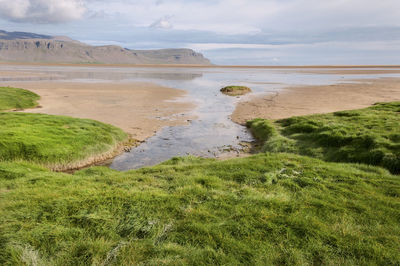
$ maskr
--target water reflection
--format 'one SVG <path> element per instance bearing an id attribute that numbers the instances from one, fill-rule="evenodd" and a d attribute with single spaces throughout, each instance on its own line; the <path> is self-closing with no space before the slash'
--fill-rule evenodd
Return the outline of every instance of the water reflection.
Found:
<path id="1" fill-rule="evenodd" d="M 66 69 L 62 71 L 48 70 L 42 70 L 40 76 L 32 74 L 32 75 L 26 74 L 23 76 L 11 76 L 0 77 L 0 81 L 41 81 L 64 80 L 102 80 L 117 81 L 129 79 L 142 79 L 165 80 L 191 80 L 202 77 L 201 73 L 170 72 L 163 72 L 159 71 L 155 72 L 143 72 L 137 71 L 123 72 L 120 68 L 118 72 L 111 68 L 109 71 L 93 69 L 80 71 Z"/>

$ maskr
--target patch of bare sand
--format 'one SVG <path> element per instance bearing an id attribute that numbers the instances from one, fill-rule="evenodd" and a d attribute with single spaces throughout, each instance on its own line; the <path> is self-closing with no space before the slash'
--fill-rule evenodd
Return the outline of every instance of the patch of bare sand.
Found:
<path id="1" fill-rule="evenodd" d="M 332 85 L 291 87 L 273 95 L 268 95 L 252 97 L 248 100 L 239 103 L 231 117 L 233 121 L 240 124 L 244 124 L 248 121 L 256 118 L 277 119 L 320 113 L 326 113 L 343 110 L 357 109 L 367 107 L 377 102 L 400 101 L 400 79 L 396 78 L 384 78 L 382 79 L 367 80 L 359 81 L 363 83 L 344 83 Z"/>
<path id="2" fill-rule="evenodd" d="M 35 92 L 41 96 L 39 103 L 42 108 L 32 109 L 24 111 L 31 113 L 43 113 L 55 115 L 64 115 L 79 118 L 87 118 L 96 120 L 116 126 L 122 129 L 136 139 L 142 141 L 151 136 L 162 127 L 185 124 L 189 118 L 185 113 L 193 108 L 194 104 L 175 101 L 178 97 L 184 96 L 186 92 L 181 90 L 159 86 L 151 83 L 141 83 L 137 82 L 133 83 L 89 83 L 67 82 L 42 82 L 11 82 L 3 83 L 2 85 L 17 87 L 26 89 Z"/>

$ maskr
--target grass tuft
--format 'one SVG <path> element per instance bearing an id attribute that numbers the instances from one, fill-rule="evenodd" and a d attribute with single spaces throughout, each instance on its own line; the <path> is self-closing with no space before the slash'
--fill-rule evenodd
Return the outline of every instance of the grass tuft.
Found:
<path id="1" fill-rule="evenodd" d="M 41 98 L 37 94 L 23 89 L 8 87 L 0 87 L 0 111 L 11 110 L 19 110 L 36 107 L 38 105 L 37 101 Z"/>

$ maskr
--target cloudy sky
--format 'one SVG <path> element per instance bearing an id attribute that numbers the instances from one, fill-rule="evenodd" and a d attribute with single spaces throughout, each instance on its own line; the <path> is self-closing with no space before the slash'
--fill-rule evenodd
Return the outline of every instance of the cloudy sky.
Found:
<path id="1" fill-rule="evenodd" d="M 0 0 L 0 29 L 11 31 L 24 31 L 54 35 L 64 35 L 93 45 L 114 44 L 133 49 L 176 48 L 180 47 L 191 48 L 201 52 L 217 64 L 291 65 L 336 64 L 400 64 L 400 0 L 216 0 L 35 0 Z"/>

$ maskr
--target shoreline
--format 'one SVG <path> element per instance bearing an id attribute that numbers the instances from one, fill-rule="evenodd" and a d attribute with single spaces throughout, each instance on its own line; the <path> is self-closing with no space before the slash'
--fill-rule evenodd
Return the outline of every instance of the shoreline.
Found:
<path id="1" fill-rule="evenodd" d="M 363 69 L 376 68 L 386 68 L 384 69 L 398 68 L 400 72 L 400 65 L 290 65 L 286 66 L 262 65 L 209 65 L 183 64 L 116 64 L 84 63 L 53 63 L 31 62 L 8 62 L 2 61 L 0 65 L 5 65 L 40 66 L 65 66 L 98 67 L 125 67 L 130 68 L 134 67 L 165 68 L 173 67 L 174 68 L 242 68 L 265 69 L 350 69 L 359 68 Z"/>
<path id="2" fill-rule="evenodd" d="M 88 167 L 97 166 L 101 165 L 107 161 L 112 159 L 126 151 L 126 149 L 130 149 L 138 146 L 141 142 L 134 139 L 128 136 L 124 141 L 115 144 L 111 149 L 100 154 L 94 155 L 82 160 L 66 164 L 50 164 L 48 165 L 44 164 L 43 166 L 55 172 L 73 173 L 74 172 Z"/>
<path id="3" fill-rule="evenodd" d="M 231 116 L 232 121 L 245 126 L 246 121 L 252 120 L 256 118 L 270 119 L 274 120 L 287 118 L 295 116 L 299 116 L 332 112 L 365 108 L 379 102 L 400 101 L 400 78 L 378 78 L 380 79 L 356 80 L 361 83 L 341 83 L 330 85 L 302 86 L 290 87 L 284 88 L 283 91 L 272 95 L 268 94 L 253 96 L 246 100 L 239 102 Z"/>
<path id="4" fill-rule="evenodd" d="M 76 82 L 42 81 L 32 82 L 3 82 L 2 85 L 26 89 L 35 93 L 42 97 L 39 101 L 40 108 L 25 110 L 22 112 L 37 113 L 43 113 L 53 115 L 60 115 L 78 118 L 87 118 L 113 125 L 120 128 L 139 141 L 143 141 L 152 136 L 163 127 L 167 126 L 186 125 L 193 117 L 188 114 L 194 107 L 192 102 L 176 101 L 188 94 L 182 90 L 160 86 L 152 83 L 144 82 L 131 82 L 127 83 L 117 82 L 90 83 Z"/>
<path id="5" fill-rule="evenodd" d="M 135 139 L 129 134 L 125 132 L 127 136 L 123 141 L 117 142 L 107 151 L 98 154 L 92 155 L 87 158 L 81 160 L 63 164 L 56 164 L 58 163 L 50 164 L 40 163 L 33 161 L 31 162 L 55 172 L 72 173 L 79 170 L 93 166 L 98 166 L 105 165 L 106 162 L 125 152 L 126 152 L 140 145 L 143 141 Z M 37 103 L 41 100 L 39 99 L 35 106 L 29 108 L 23 109 L 14 109 L 4 110 L 0 111 L 0 112 L 9 113 L 14 112 L 33 113 L 32 110 L 43 108 Z"/>

